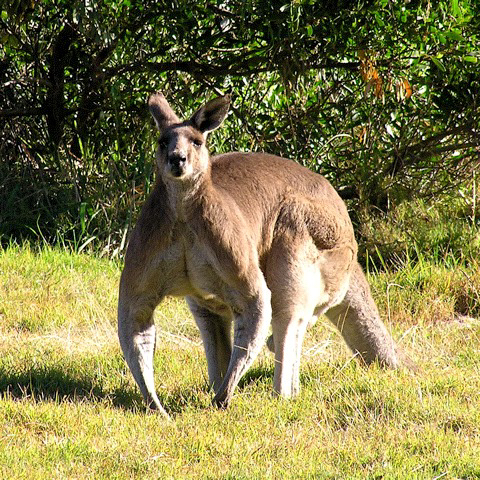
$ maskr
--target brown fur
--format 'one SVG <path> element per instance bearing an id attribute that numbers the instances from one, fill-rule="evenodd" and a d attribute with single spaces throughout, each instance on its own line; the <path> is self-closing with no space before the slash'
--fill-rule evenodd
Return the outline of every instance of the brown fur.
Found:
<path id="1" fill-rule="evenodd" d="M 158 176 L 154 190 L 144 206 L 129 243 L 120 286 L 119 311 L 119 338 L 127 362 L 148 404 L 165 413 L 155 393 L 153 381 L 153 360 L 155 333 L 152 317 L 155 308 L 166 295 L 185 296 L 201 332 L 207 357 L 210 382 L 216 392 L 214 403 L 221 406 L 227 405 L 238 382 L 260 351 L 271 322 L 275 349 L 274 390 L 286 397 L 297 393 L 301 347 L 306 326 L 314 314 L 325 313 L 341 332 L 350 348 L 368 363 L 377 360 L 388 366 L 397 367 L 398 361 L 394 343 L 381 321 L 360 267 L 356 261 L 357 249 L 352 226 L 345 205 L 327 180 L 292 161 L 261 153 L 230 153 L 210 158 L 205 145 L 207 133 L 220 125 L 228 110 L 229 97 L 217 98 L 198 110 L 189 121 L 181 122 L 160 93 L 150 97 L 149 106 L 161 133 L 157 155 Z"/>

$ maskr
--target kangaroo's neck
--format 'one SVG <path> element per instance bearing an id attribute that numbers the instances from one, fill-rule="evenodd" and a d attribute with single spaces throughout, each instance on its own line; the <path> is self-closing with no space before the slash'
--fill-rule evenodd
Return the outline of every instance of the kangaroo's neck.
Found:
<path id="1" fill-rule="evenodd" d="M 214 188 L 212 182 L 210 171 L 201 174 L 191 179 L 181 180 L 169 179 L 165 183 L 168 201 L 170 208 L 177 220 L 181 222 L 188 222 L 191 217 L 200 213 L 199 210 L 206 200 L 212 197 Z"/>

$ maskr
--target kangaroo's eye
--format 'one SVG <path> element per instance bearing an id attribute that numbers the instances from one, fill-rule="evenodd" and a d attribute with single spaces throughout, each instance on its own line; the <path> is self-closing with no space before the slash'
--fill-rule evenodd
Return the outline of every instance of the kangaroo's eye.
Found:
<path id="1" fill-rule="evenodd" d="M 159 145 L 160 149 L 165 150 L 167 148 L 168 144 L 167 140 L 163 138 L 160 138 L 158 141 L 158 147 Z"/>
<path id="2" fill-rule="evenodd" d="M 192 143 L 194 146 L 194 147 L 198 148 L 202 146 L 203 142 L 200 140 L 198 139 L 194 139 L 193 138 Z"/>

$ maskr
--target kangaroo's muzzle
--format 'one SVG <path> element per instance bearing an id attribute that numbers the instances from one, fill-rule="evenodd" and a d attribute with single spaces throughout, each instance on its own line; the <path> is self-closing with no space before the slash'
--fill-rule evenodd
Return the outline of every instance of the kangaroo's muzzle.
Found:
<path id="1" fill-rule="evenodd" d="M 168 161 L 170 169 L 172 176 L 179 178 L 185 173 L 186 167 L 186 156 L 182 154 L 176 154 L 169 156 Z"/>

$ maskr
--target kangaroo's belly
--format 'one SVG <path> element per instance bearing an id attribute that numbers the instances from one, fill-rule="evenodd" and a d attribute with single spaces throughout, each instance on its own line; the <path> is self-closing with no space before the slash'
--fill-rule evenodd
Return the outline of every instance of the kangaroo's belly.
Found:
<path id="1" fill-rule="evenodd" d="M 194 247 L 185 252 L 186 263 L 188 280 L 190 288 L 189 295 L 210 303 L 218 308 L 222 305 L 226 305 L 228 302 L 225 296 L 226 287 L 225 283 L 221 278 L 210 257 L 205 253 L 201 247 Z"/>
<path id="2" fill-rule="evenodd" d="M 199 304 L 223 316 L 230 312 L 229 301 L 226 297 L 228 289 L 214 267 L 212 260 L 196 242 L 184 239 L 171 246 L 164 254 L 160 262 L 160 270 L 163 274 L 162 284 L 166 286 L 164 293 L 165 295 L 193 297 Z"/>

